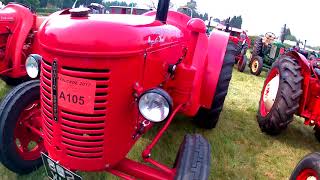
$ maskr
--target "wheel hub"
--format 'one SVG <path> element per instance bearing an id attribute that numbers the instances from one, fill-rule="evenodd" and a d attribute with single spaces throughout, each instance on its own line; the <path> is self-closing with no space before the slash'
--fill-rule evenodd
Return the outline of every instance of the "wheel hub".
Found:
<path id="1" fill-rule="evenodd" d="M 269 112 L 271 109 L 275 101 L 278 91 L 279 86 L 279 82 L 280 78 L 279 79 L 279 74 L 278 74 L 270 80 L 267 84 L 264 90 L 263 95 L 263 101 L 265 105 L 265 109 Z"/>
<path id="2" fill-rule="evenodd" d="M 312 169 L 304 169 L 304 171 L 303 169 L 297 177 L 297 180 L 318 180 L 318 176 L 316 171 Z"/>
<path id="3" fill-rule="evenodd" d="M 255 59 L 252 63 L 252 70 L 253 72 L 257 72 L 259 66 L 259 62 L 256 60 Z"/>
<path id="4" fill-rule="evenodd" d="M 318 179 L 314 176 L 311 176 L 307 177 L 307 180 L 316 180 Z"/>
<path id="5" fill-rule="evenodd" d="M 41 115 L 40 110 L 40 103 L 39 101 L 35 101 L 35 102 L 26 107 L 23 112 L 21 112 L 19 119 L 17 122 L 14 132 L 14 140 L 17 150 L 17 151 L 23 159 L 28 160 L 34 160 L 39 158 L 40 157 L 40 153 L 44 151 L 44 147 L 42 138 L 37 134 L 32 131 L 28 126 L 30 126 L 39 130 L 41 129 L 41 121 L 39 121 Z"/>

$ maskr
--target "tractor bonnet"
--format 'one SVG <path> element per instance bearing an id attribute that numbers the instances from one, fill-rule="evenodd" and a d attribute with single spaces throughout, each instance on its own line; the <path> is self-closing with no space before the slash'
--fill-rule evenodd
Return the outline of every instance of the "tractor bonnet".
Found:
<path id="1" fill-rule="evenodd" d="M 181 38 L 183 35 L 179 29 L 173 26 L 164 24 L 150 16 L 118 15 L 110 15 L 92 14 L 82 17 L 73 17 L 69 14 L 65 14 L 56 16 L 47 21 L 42 27 L 39 32 L 39 42 L 42 47 L 50 50 L 72 53 L 81 54 L 85 52 L 94 56 L 105 54 L 112 54 L 141 53 L 147 48 L 176 41 Z"/>

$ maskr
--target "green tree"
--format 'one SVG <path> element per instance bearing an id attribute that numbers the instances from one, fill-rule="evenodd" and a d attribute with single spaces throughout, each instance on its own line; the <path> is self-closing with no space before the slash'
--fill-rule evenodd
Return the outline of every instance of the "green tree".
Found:
<path id="1" fill-rule="evenodd" d="M 233 16 L 230 21 L 230 27 L 233 27 L 241 29 L 242 25 L 242 17 L 240 16 Z"/>
<path id="2" fill-rule="evenodd" d="M 63 0 L 62 7 L 63 8 L 71 8 L 73 6 L 74 2 L 74 0 Z"/>
<path id="3" fill-rule="evenodd" d="M 42 8 L 45 8 L 47 6 L 48 0 L 40 0 L 39 3 L 40 1 L 40 5 L 38 5 Z"/>
<path id="4" fill-rule="evenodd" d="M 206 13 L 202 14 L 197 11 L 197 2 L 194 0 L 190 0 L 186 5 L 179 8 L 178 7 L 178 11 L 187 15 L 190 16 L 192 15 L 193 18 L 199 18 L 205 21 L 208 20 L 208 13 Z"/>

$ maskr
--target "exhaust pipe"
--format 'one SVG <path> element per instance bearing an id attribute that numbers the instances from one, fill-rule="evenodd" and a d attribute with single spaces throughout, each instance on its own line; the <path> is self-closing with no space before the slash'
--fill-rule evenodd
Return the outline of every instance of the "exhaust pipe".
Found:
<path id="1" fill-rule="evenodd" d="M 158 7 L 157 6 L 156 20 L 158 20 L 162 22 L 162 23 L 166 23 L 168 11 L 169 9 L 170 0 L 159 0 Z"/>

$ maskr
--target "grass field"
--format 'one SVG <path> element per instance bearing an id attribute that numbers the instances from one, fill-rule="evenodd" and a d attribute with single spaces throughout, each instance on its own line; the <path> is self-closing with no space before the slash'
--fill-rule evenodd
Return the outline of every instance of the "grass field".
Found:
<path id="1" fill-rule="evenodd" d="M 215 129 L 210 131 L 197 128 L 192 124 L 190 120 L 183 117 L 177 117 L 154 150 L 152 156 L 154 158 L 169 165 L 175 160 L 176 153 L 185 133 L 201 133 L 208 139 L 212 147 L 212 162 L 210 179 L 287 179 L 297 162 L 306 154 L 320 149 L 320 145 L 314 137 L 312 128 L 304 126 L 301 119 L 296 117 L 294 122 L 290 125 L 286 131 L 279 136 L 273 137 L 261 133 L 255 118 L 258 104 L 259 96 L 265 76 L 264 72 L 261 77 L 250 75 L 248 71 L 241 73 L 234 69 L 233 76 L 229 91 L 219 123 Z M 24 180 L 28 179 L 33 180 L 42 179 L 46 179 L 43 168 L 29 175 L 23 176 L 18 176 L 10 172 L 0 165 L 0 180 L 15 179 Z M 159 127 L 157 127 L 140 139 L 128 156 L 134 159 L 140 160 L 140 152 L 151 139 Z M 118 179 L 105 173 L 80 173 L 86 179 Z M 3 95 L 8 89 L 1 83 L 0 95 Z"/>

